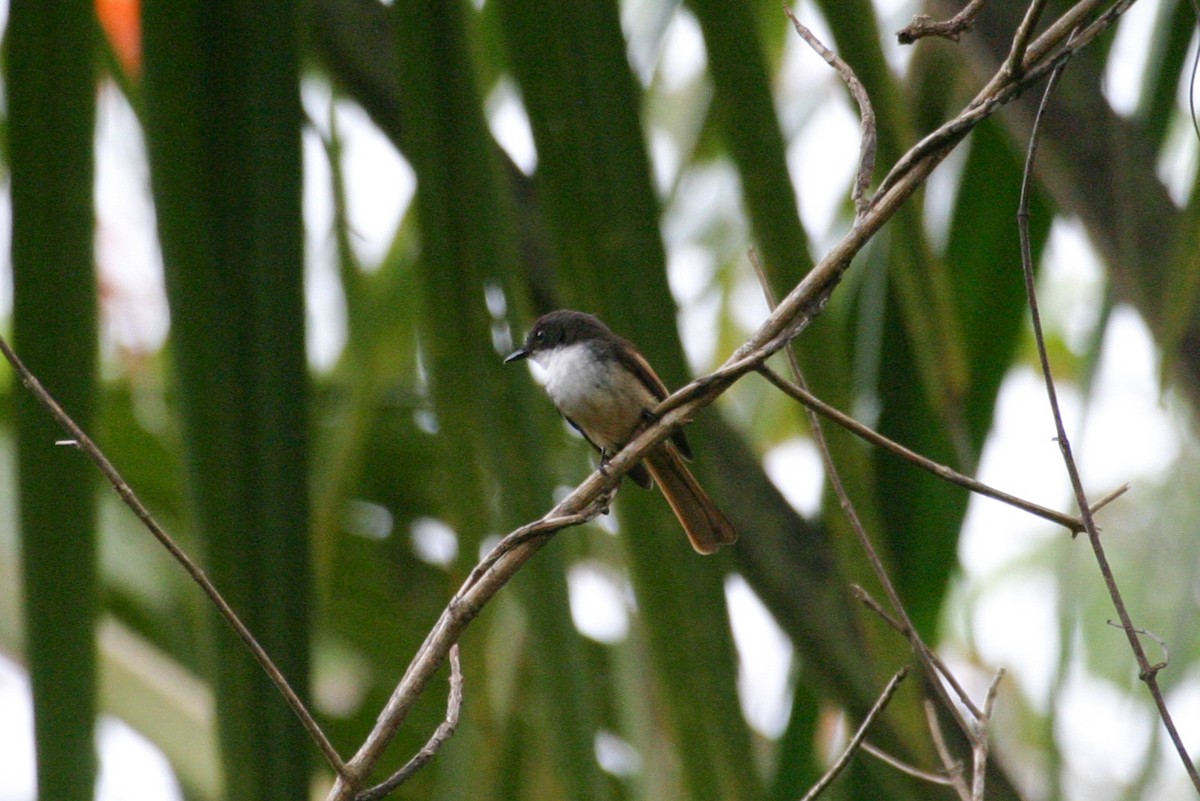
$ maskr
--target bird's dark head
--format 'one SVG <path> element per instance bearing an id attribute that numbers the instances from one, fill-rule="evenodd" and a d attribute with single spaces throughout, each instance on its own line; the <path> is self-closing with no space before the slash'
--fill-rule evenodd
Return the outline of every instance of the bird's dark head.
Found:
<path id="1" fill-rule="evenodd" d="M 530 357 L 544 351 L 593 339 L 602 339 L 615 338 L 614 334 L 595 316 L 572 310 L 557 310 L 545 314 L 536 321 L 527 336 L 522 347 L 516 350 L 505 359 L 506 363 Z"/>

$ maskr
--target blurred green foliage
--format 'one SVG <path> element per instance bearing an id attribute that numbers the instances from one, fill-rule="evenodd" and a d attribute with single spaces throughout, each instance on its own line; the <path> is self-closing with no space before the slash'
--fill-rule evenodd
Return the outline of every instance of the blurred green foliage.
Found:
<path id="1" fill-rule="evenodd" d="M 798 43 L 778 6 L 757 0 L 562 4 L 553 0 L 438 0 L 178 3 L 144 2 L 144 72 L 118 76 L 143 125 L 172 321 L 167 346 L 137 360 L 110 355 L 97 385 L 90 191 L 96 32 L 87 6 L 63 3 L 61 26 L 14 2 L 6 41 L 7 152 L 13 199 L 14 336 L 19 350 L 99 442 L 179 542 L 197 556 L 315 710 L 341 754 L 352 754 L 448 598 L 493 538 L 538 515 L 592 467 L 590 451 L 566 431 L 528 373 L 500 359 L 538 313 L 562 305 L 593 311 L 640 346 L 672 388 L 721 361 L 746 335 L 757 287 L 746 253 L 753 246 L 775 293 L 787 292 L 850 219 L 849 184 L 823 188 L 840 202 L 830 231 L 817 227 L 798 199 L 797 177 L 830 156 L 800 148 L 823 106 L 850 106 L 834 73 Z M 838 712 L 856 722 L 908 653 L 904 642 L 852 598 L 851 583 L 879 590 L 831 495 L 812 516 L 797 512 L 768 477 L 764 457 L 807 433 L 802 411 L 750 376 L 692 426 L 698 473 L 742 532 L 739 545 L 711 559 L 695 557 L 659 496 L 625 488 L 610 518 L 558 535 L 483 613 L 462 641 L 467 698 L 458 734 L 397 798 L 781 799 L 799 797 L 825 769 Z M 100 504 L 101 589 L 92 589 L 92 472 L 76 452 L 49 447 L 56 434 L 25 393 L 11 389 L 18 413 L 2 418 L 17 440 L 25 601 L 0 580 L 0 609 L 21 608 L 26 628 L 0 627 L 4 650 L 23 655 L 34 679 L 43 798 L 87 798 L 94 703 L 131 721 L 165 750 L 189 798 L 297 799 L 329 781 L 302 729 L 194 588 L 110 498 Z M 814 391 L 901 442 L 969 474 L 977 468 L 1003 378 L 1028 356 L 1015 220 L 1027 108 L 985 122 L 940 173 L 941 195 L 919 193 L 872 242 L 795 348 Z M 1164 3 L 1135 116 L 1121 119 L 1102 102 L 1107 50 L 1073 64 L 1048 139 L 1030 226 L 1040 256 L 1055 214 L 1079 216 L 1111 269 L 1110 298 L 1134 305 L 1164 348 L 1167 374 L 1195 401 L 1197 290 L 1186 233 L 1197 203 L 1173 203 L 1155 173 L 1182 115 L 1173 100 L 1186 69 L 1185 3 Z M 347 337 L 335 364 L 315 373 L 306 363 L 300 90 L 306 82 L 363 107 L 414 171 L 419 189 L 380 265 L 359 263 L 335 113 L 307 125 L 324 140 Z M 868 1 L 805 4 L 869 88 L 879 119 L 881 169 L 962 104 L 1003 54 L 1012 18 L 983 15 L 974 48 L 922 41 L 898 67 L 889 31 L 907 19 L 882 19 Z M 829 448 L 918 628 L 936 643 L 956 571 L 967 494 L 833 430 Z M 785 730 L 755 729 L 743 711 L 745 666 L 735 645 L 727 589 L 744 578 L 793 647 Z M 915 765 L 936 764 L 913 680 L 879 723 L 871 740 Z M 928 798 L 929 788 L 872 759 L 858 758 L 827 798 Z M 498 84 L 512 90 L 529 118 L 537 165 L 522 172 L 488 126 Z M 436 683 L 405 722 L 376 778 L 420 749 L 445 712 Z M 614 590 L 616 634 L 595 638 L 581 632 L 583 575 Z M 706 56 L 694 71 L 672 73 L 659 58 L 681 29 L 694 33 Z M 1086 386 L 1102 337 L 1081 355 L 1054 341 L 1065 374 Z M 1050 769 L 1061 764 L 1050 724 L 1017 692 Z M 993 767 L 988 798 L 1013 798 L 1027 771 Z M 1114 212 L 1134 237 L 1153 222 L 1163 259 L 1111 232 Z M 679 319 L 711 325 L 712 353 L 682 346 Z M 1 534 L 0 579 L 16 577 L 17 543 Z M 1081 593 L 1074 614 L 1103 615 L 1104 601 Z M 1093 167 L 1121 163 L 1123 195 Z M 100 606 L 99 665 L 87 659 Z"/>

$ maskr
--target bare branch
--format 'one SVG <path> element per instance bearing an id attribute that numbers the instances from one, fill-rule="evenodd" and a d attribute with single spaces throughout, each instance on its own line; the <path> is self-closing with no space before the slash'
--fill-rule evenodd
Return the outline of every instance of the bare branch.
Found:
<path id="1" fill-rule="evenodd" d="M 954 789 L 962 801 L 970 801 L 970 791 L 962 776 L 963 768 L 962 763 L 951 755 L 942 731 L 936 708 L 931 701 L 925 700 L 924 709 L 928 728 L 936 750 Z"/>
<path id="2" fill-rule="evenodd" d="M 471 574 L 450 601 L 418 650 L 378 718 L 375 726 L 355 755 L 347 764 L 346 774 L 337 781 L 329 798 L 351 799 L 406 718 L 408 713 L 463 631 L 491 599 L 552 536 L 562 529 L 589 521 L 606 510 L 613 488 L 630 465 L 623 461 L 619 467 L 609 461 L 605 472 L 596 471 L 541 519 L 516 529 L 503 539 Z"/>
<path id="3" fill-rule="evenodd" d="M 962 10 L 949 20 L 938 21 L 925 14 L 917 14 L 908 25 L 896 34 L 900 45 L 910 45 L 922 38 L 933 36 L 958 42 L 961 36 L 972 28 L 975 18 L 982 8 L 983 0 L 971 0 Z"/>
<path id="4" fill-rule="evenodd" d="M 1108 493 L 1095 502 L 1091 506 L 1091 511 L 1093 515 L 1113 501 L 1125 494 L 1130 489 L 1130 485 L 1126 483 Z"/>
<path id="5" fill-rule="evenodd" d="M 331 768 L 340 776 L 345 774 L 346 765 L 295 691 L 264 649 L 205 573 L 172 539 L 152 515 L 115 467 L 87 434 L 63 409 L 25 365 L 4 339 L 0 336 L 0 351 L 13 367 L 23 384 L 71 437 L 54 443 L 58 445 L 70 445 L 79 449 L 95 464 L 127 506 L 200 588 L 257 661 L 322 752 Z"/>
<path id="6" fill-rule="evenodd" d="M 1147 685 L 1164 726 L 1195 789 L 1200 792 L 1200 773 L 1193 762 L 1172 718 L 1157 680 L 1158 667 L 1151 665 L 1142 646 L 1138 629 L 1134 626 L 1110 566 L 1092 510 L 1086 495 L 1062 417 L 1044 338 L 1037 297 L 1028 224 L 1030 189 L 1040 127 L 1048 102 L 1066 62 L 1054 67 L 1036 114 L 1027 151 L 1017 218 L 1023 274 L 1038 355 L 1059 446 L 1092 551 L 1139 668 L 1139 678 Z"/>
<path id="7" fill-rule="evenodd" d="M 802 801 L 811 801 L 827 788 L 848 764 L 861 745 L 870 726 L 886 706 L 903 680 L 909 672 L 906 665 L 896 673 L 888 683 L 839 757 L 814 786 L 803 796 Z"/>
<path id="8" fill-rule="evenodd" d="M 992 487 L 909 449 L 877 432 L 821 400 L 803 387 L 780 376 L 764 363 L 758 371 L 775 386 L 810 409 L 818 413 L 864 440 L 880 447 L 924 470 L 965 489 L 1012 506 L 1065 527 L 1074 534 L 1084 530 L 1083 522 L 1079 518 L 1047 508 Z"/>
<path id="9" fill-rule="evenodd" d="M 425 746 L 399 770 L 383 783 L 361 793 L 356 797 L 356 801 L 377 801 L 390 794 L 432 759 L 445 741 L 455 732 L 459 720 L 463 697 L 463 678 L 457 642 L 449 650 L 449 659 L 451 668 L 450 685 L 446 718 L 438 727 Z"/>
<path id="10" fill-rule="evenodd" d="M 1023 73 L 1024 69 L 1024 59 L 1032 33 L 1045 6 L 1046 0 L 1034 0 L 1028 8 L 1022 21 L 1015 32 L 1009 53 L 1000 69 L 1007 75 L 1015 77 Z"/>
<path id="11" fill-rule="evenodd" d="M 989 734 L 988 730 L 994 705 L 998 690 L 999 683 L 1005 674 L 1004 670 L 1000 669 L 996 674 L 988 689 L 982 712 L 976 720 L 976 730 L 972 742 L 973 769 L 971 791 L 971 801 L 983 801 L 986 776 L 986 769 L 989 750 Z"/>
<path id="12" fill-rule="evenodd" d="M 955 675 L 948 668 L 935 651 L 924 646 L 923 642 L 925 658 L 952 688 L 962 704 L 975 719 L 982 717 L 982 712 L 974 703 Z M 879 602 L 874 598 L 860 585 L 854 584 L 851 588 L 857 599 L 877 614 L 891 627 L 899 633 L 907 637 L 903 624 L 887 613 Z M 971 732 L 967 731 L 969 737 Z"/>
<path id="13" fill-rule="evenodd" d="M 1002 67 L 959 115 L 945 123 L 924 138 L 899 159 L 885 178 L 876 194 L 877 202 L 897 185 L 909 181 L 909 172 L 919 167 L 919 181 L 923 179 L 971 129 L 1002 105 L 1012 101 L 1033 84 L 1041 80 L 1114 24 L 1135 0 L 1119 0 L 1089 25 L 1070 38 L 1053 56 L 1046 56 L 1070 34 L 1071 27 L 1064 27 L 1064 21 L 1081 19 L 1101 4 L 1100 0 L 1088 0 L 1071 8 L 1027 48 L 1023 70 L 1014 73 Z"/>
<path id="14" fill-rule="evenodd" d="M 857 176 L 851 195 L 858 215 L 864 214 L 871 203 L 866 194 L 873 173 L 877 146 L 877 132 L 876 119 L 868 93 L 850 66 L 842 59 L 823 45 L 807 27 L 802 24 L 785 2 L 784 11 L 803 40 L 839 73 L 857 103 L 860 113 L 860 155 Z"/>
<path id="15" fill-rule="evenodd" d="M 861 746 L 862 750 L 867 753 L 901 772 L 926 782 L 947 786 L 953 786 L 954 782 L 951 777 L 943 773 L 935 773 L 914 767 L 898 759 L 868 742 L 864 741 Z"/>

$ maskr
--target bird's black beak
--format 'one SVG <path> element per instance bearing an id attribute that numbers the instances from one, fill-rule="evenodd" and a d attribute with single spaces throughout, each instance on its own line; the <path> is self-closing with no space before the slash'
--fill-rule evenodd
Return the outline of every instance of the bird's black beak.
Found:
<path id="1" fill-rule="evenodd" d="M 508 363 L 521 360 L 529 357 L 531 353 L 527 348 L 520 348 L 505 358 L 504 363 Z"/>

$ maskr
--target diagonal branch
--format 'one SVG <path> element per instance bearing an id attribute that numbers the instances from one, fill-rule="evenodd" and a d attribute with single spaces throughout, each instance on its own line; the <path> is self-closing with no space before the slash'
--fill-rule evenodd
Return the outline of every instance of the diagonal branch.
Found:
<path id="1" fill-rule="evenodd" d="M 908 667 L 902 667 L 890 680 L 856 731 L 839 757 L 820 779 L 803 797 L 800 801 L 812 801 L 824 791 L 843 770 L 857 751 L 865 745 L 864 740 L 868 730 L 874 721 L 885 708 L 908 673 Z"/>
<path id="2" fill-rule="evenodd" d="M 1074 534 L 1084 530 L 1083 522 L 1079 518 L 1047 508 L 990 486 L 920 454 L 890 439 L 826 403 L 798 383 L 786 379 L 766 365 L 762 365 L 758 370 L 770 383 L 811 410 L 818 413 L 862 439 L 888 451 L 920 468 L 967 490 L 1004 503 L 1063 526 Z"/>
<path id="3" fill-rule="evenodd" d="M 1036 114 L 1028 146 L 1017 218 L 1020 241 L 1022 266 L 1036 347 L 1060 449 L 1090 545 L 1107 589 L 1139 668 L 1139 677 L 1148 687 L 1165 728 L 1195 789 L 1200 792 L 1200 775 L 1183 742 L 1167 706 L 1156 675 L 1166 664 L 1151 665 L 1139 637 L 1140 630 L 1134 626 L 1108 560 L 1094 516 L 1086 495 L 1062 417 L 1043 333 L 1037 297 L 1028 227 L 1030 184 L 1037 151 L 1038 134 L 1047 104 L 1062 70 L 1061 65 L 1053 71 Z"/>
<path id="4" fill-rule="evenodd" d="M 71 437 L 71 442 L 87 455 L 109 482 L 122 500 L 199 587 L 258 662 L 324 755 L 331 768 L 340 775 L 345 772 L 345 764 L 303 702 L 254 636 L 200 567 L 178 546 L 152 515 L 115 467 L 87 434 L 63 409 L 25 365 L 4 339 L 0 336 L 0 351 L 13 367 L 23 384 Z"/>
<path id="5" fill-rule="evenodd" d="M 851 67 L 841 58 L 826 47 L 794 14 L 786 2 L 783 9 L 800 37 L 831 66 L 840 74 L 860 110 L 860 154 L 857 176 L 851 195 L 858 215 L 864 214 L 871 202 L 867 194 L 874 168 L 877 145 L 877 130 L 875 114 L 867 91 Z"/>
<path id="6" fill-rule="evenodd" d="M 451 667 L 450 688 L 446 718 L 438 727 L 425 746 L 399 770 L 384 782 L 361 793 L 356 797 L 355 801 L 377 801 L 384 798 L 396 789 L 432 759 L 443 744 L 456 730 L 459 719 L 463 697 L 463 679 L 458 647 L 455 643 L 448 653 Z"/>

